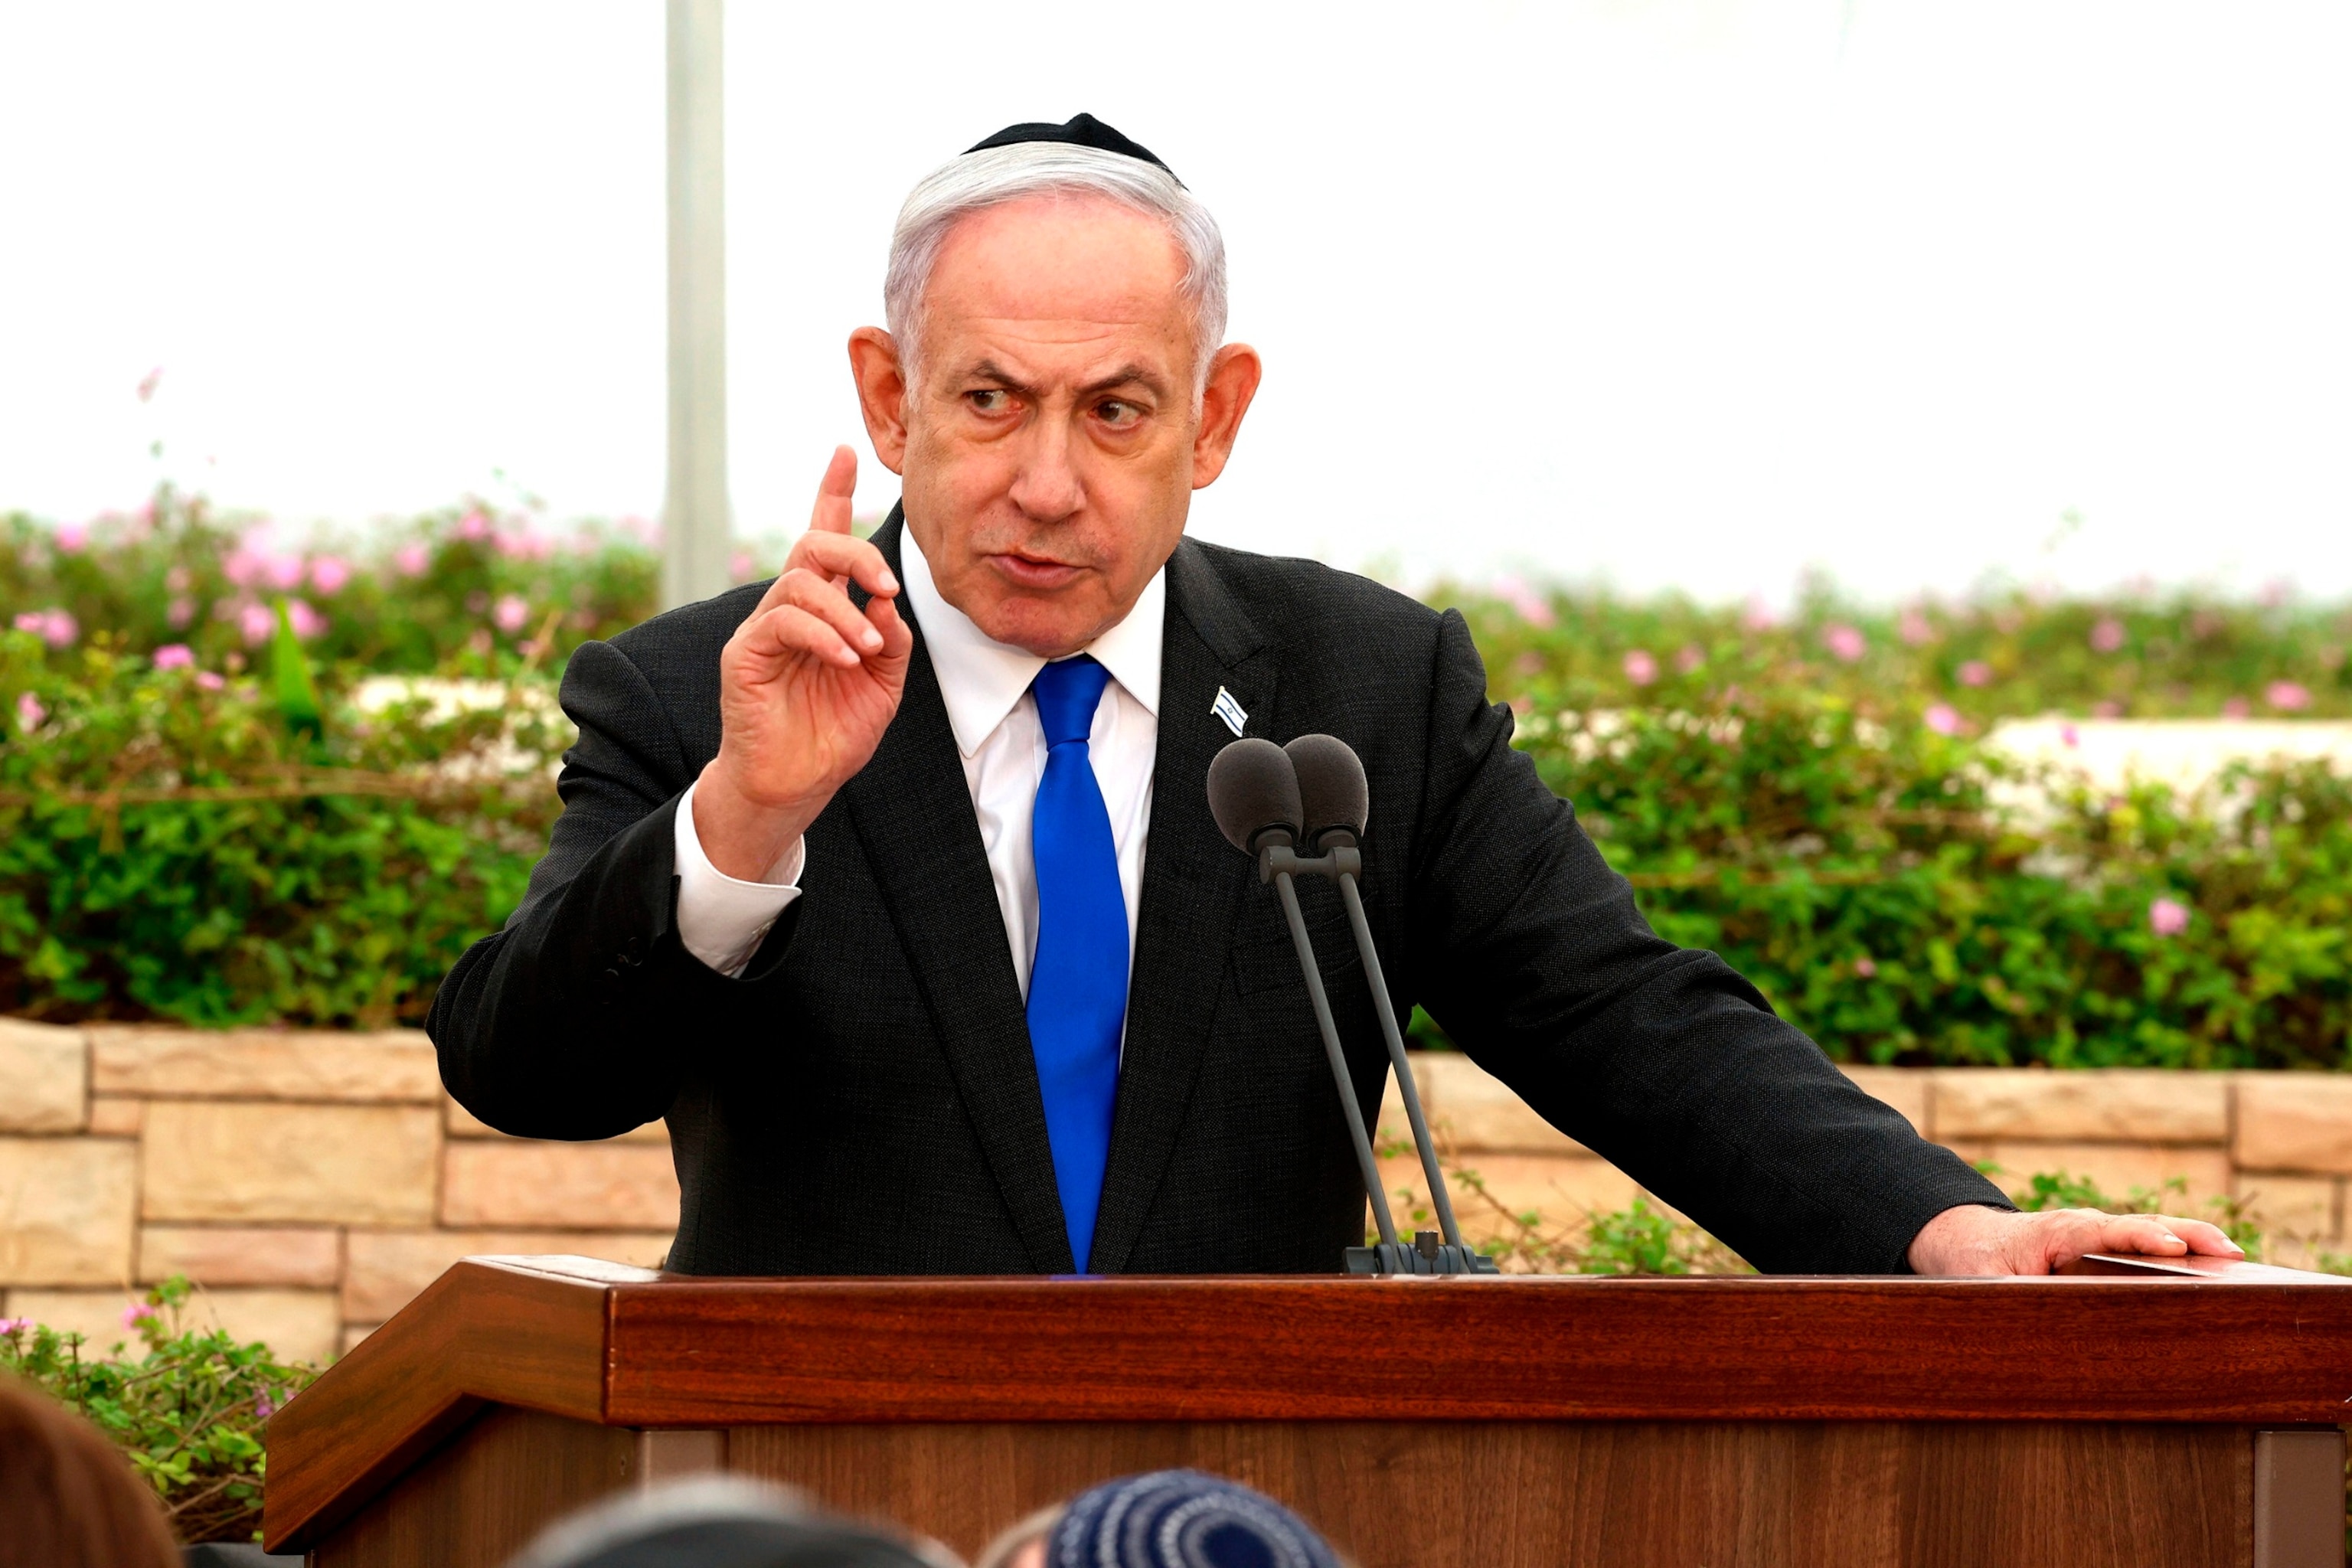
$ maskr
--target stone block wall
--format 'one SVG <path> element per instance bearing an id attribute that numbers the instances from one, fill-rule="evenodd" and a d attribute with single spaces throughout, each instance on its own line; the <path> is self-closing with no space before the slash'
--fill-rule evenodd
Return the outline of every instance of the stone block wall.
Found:
<path id="1" fill-rule="evenodd" d="M 0 1313 L 81 1330 L 101 1347 L 125 1338 L 120 1314 L 137 1289 L 179 1273 L 200 1284 L 202 1314 L 296 1359 L 322 1360 L 356 1342 L 458 1258 L 478 1252 L 573 1252 L 649 1265 L 662 1258 L 676 1225 L 678 1197 L 666 1134 L 659 1123 L 605 1143 L 568 1144 L 504 1138 L 467 1114 L 441 1091 L 432 1047 L 419 1032 L 194 1031 L 141 1026 L 58 1027 L 0 1018 Z"/>
<path id="2" fill-rule="evenodd" d="M 65 1027 L 0 1019 L 0 1312 L 82 1330 L 102 1347 L 123 1338 L 121 1309 L 143 1285 L 180 1273 L 200 1284 L 203 1314 L 297 1359 L 323 1359 L 358 1341 L 463 1255 L 488 1252 L 570 1252 L 651 1265 L 666 1253 L 679 1203 L 666 1134 L 658 1123 L 604 1143 L 555 1143 L 498 1135 L 446 1099 L 422 1035 Z M 2352 1075 L 1855 1069 L 1851 1076 L 1933 1138 L 1973 1159 L 1996 1161 L 2012 1188 L 2041 1170 L 2087 1175 L 2116 1194 L 2182 1177 L 2192 1214 L 2215 1195 L 2236 1195 L 2279 1241 L 2273 1257 L 2294 1263 L 2345 1246 L 2345 1180 L 2352 1174 Z M 1415 1073 L 1444 1143 L 1507 1211 L 1538 1210 L 1557 1225 L 1631 1201 L 1632 1179 L 1545 1123 L 1465 1057 L 1423 1056 Z M 1464 1192 L 1456 1202 L 1473 1232 L 1496 1234 L 1499 1212 Z M 1420 1188 L 1411 1157 L 1388 1162 L 1391 1188 Z M 1392 1086 L 1384 1129 L 1403 1131 Z"/>
<path id="3" fill-rule="evenodd" d="M 2232 1197 L 2268 1235 L 2271 1261 L 2307 1266 L 2324 1253 L 2347 1250 L 2346 1179 L 2352 1174 L 2352 1075 L 2276 1072 L 2201 1073 L 2126 1069 L 2063 1072 L 2036 1069 L 1849 1068 L 1847 1076 L 1905 1115 L 1924 1136 L 1995 1168 L 1992 1178 L 2009 1191 L 2023 1190 L 2040 1172 L 2085 1177 L 2119 1199 L 2179 1178 L 2186 1191 L 2165 1198 L 2168 1212 L 2213 1218 L 2213 1200 Z M 1633 1180 L 1535 1115 L 1510 1090 L 1463 1056 L 1434 1054 L 1416 1057 L 1416 1080 L 1440 1146 L 1480 1178 L 1492 1201 L 1457 1185 L 1454 1200 L 1465 1229 L 1489 1240 L 1511 1231 L 1507 1215 L 1535 1211 L 1558 1223 L 1591 1210 L 1622 1208 L 1639 1191 Z M 1420 1195 L 1426 1184 L 1409 1153 L 1383 1161 L 1390 1188 Z M 1402 1142 L 1407 1125 L 1392 1082 L 1381 1121 L 1384 1134 Z"/>

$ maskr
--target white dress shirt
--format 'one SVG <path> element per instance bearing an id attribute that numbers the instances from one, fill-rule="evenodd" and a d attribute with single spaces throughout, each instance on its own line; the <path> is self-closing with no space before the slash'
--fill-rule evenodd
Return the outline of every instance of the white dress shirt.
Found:
<path id="1" fill-rule="evenodd" d="M 1037 929 L 1037 899 L 1032 847 L 1032 815 L 1048 750 L 1030 685 L 1046 659 L 990 638 L 965 615 L 941 598 L 926 560 L 909 531 L 902 535 L 901 577 L 906 603 L 922 631 L 961 757 L 1003 922 L 1015 976 L 1025 1000 Z M 1094 715 L 1088 752 L 1116 843 L 1132 967 L 1156 750 L 1165 602 L 1165 569 L 1152 577 L 1131 613 L 1086 648 L 1112 676 Z M 693 824 L 691 785 L 677 813 L 675 862 L 680 883 L 677 918 L 681 941 L 692 954 L 722 974 L 740 975 L 785 907 L 797 896 L 805 860 L 804 841 L 796 843 L 761 881 L 745 881 L 723 874 L 707 858 Z"/>

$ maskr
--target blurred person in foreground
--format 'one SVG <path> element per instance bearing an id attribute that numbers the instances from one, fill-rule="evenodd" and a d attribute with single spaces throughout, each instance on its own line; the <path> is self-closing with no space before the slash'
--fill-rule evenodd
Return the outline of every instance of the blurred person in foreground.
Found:
<path id="1" fill-rule="evenodd" d="M 548 1528 L 509 1568 L 962 1568 L 960 1560 L 933 1544 L 887 1534 L 818 1513 L 789 1489 L 735 1477 L 709 1476 L 679 1480 L 599 1502 Z"/>
<path id="2" fill-rule="evenodd" d="M 984 1551 L 975 1568 L 1345 1568 L 1346 1563 L 1313 1527 L 1277 1501 L 1246 1486 L 1193 1470 L 1177 1468 L 1113 1479 L 1016 1525 Z"/>
<path id="3" fill-rule="evenodd" d="M 1224 473 L 1263 372 L 1254 349 L 1224 341 L 1227 264 L 1216 222 L 1156 155 L 1091 117 L 1005 129 L 920 182 L 898 216 L 883 293 L 887 322 L 850 335 L 850 371 L 867 434 L 903 497 L 870 542 L 850 531 L 856 456 L 838 450 L 783 572 L 575 651 L 561 695 L 581 734 L 558 780 L 566 808 L 511 920 L 460 957 L 428 1021 L 450 1092 L 488 1124 L 515 1135 L 596 1140 L 666 1117 L 684 1198 L 670 1268 L 694 1274 L 1331 1273 L 1364 1235 L 1365 1195 L 1280 914 L 1207 809 L 1207 765 L 1234 735 L 1335 734 L 1360 753 L 1370 782 L 1363 893 L 1400 1017 L 1417 1005 L 1535 1110 L 1768 1272 L 2040 1274 L 2090 1251 L 2241 1256 L 2218 1228 L 2192 1219 L 2016 1211 L 1989 1181 L 1853 1084 L 1720 958 L 1664 942 L 1511 736 L 1464 620 L 1349 574 L 1188 540 L 1190 496 Z M 1521 386 L 1329 385 L 1307 369 L 1306 395 L 1347 399 L 1381 440 L 1421 440 L 1428 398 L 1487 400 L 1500 457 L 1547 438 L 1542 366 Z M 1388 1073 L 1377 1022 L 1334 889 L 1302 887 L 1367 1122 Z"/>
<path id="4" fill-rule="evenodd" d="M 0 1568 L 178 1568 L 181 1557 L 160 1502 L 119 1451 L 96 1427 L 47 1394 L 12 1377 L 0 1374 Z"/>

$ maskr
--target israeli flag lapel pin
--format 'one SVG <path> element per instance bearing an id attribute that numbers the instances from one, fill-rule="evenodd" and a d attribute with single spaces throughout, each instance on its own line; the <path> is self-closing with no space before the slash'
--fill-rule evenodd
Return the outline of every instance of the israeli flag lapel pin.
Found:
<path id="1" fill-rule="evenodd" d="M 1211 712 L 1224 723 L 1235 737 L 1243 736 L 1248 715 L 1228 690 L 1221 686 L 1212 705 Z"/>

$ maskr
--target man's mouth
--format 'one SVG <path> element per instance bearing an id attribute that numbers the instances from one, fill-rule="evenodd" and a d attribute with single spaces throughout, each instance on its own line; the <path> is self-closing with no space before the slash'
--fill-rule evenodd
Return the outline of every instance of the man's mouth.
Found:
<path id="1" fill-rule="evenodd" d="M 991 553 L 986 560 L 1016 586 L 1035 590 L 1051 590 L 1065 585 L 1077 575 L 1083 568 L 1045 558 L 1032 556 L 1015 552 Z"/>

